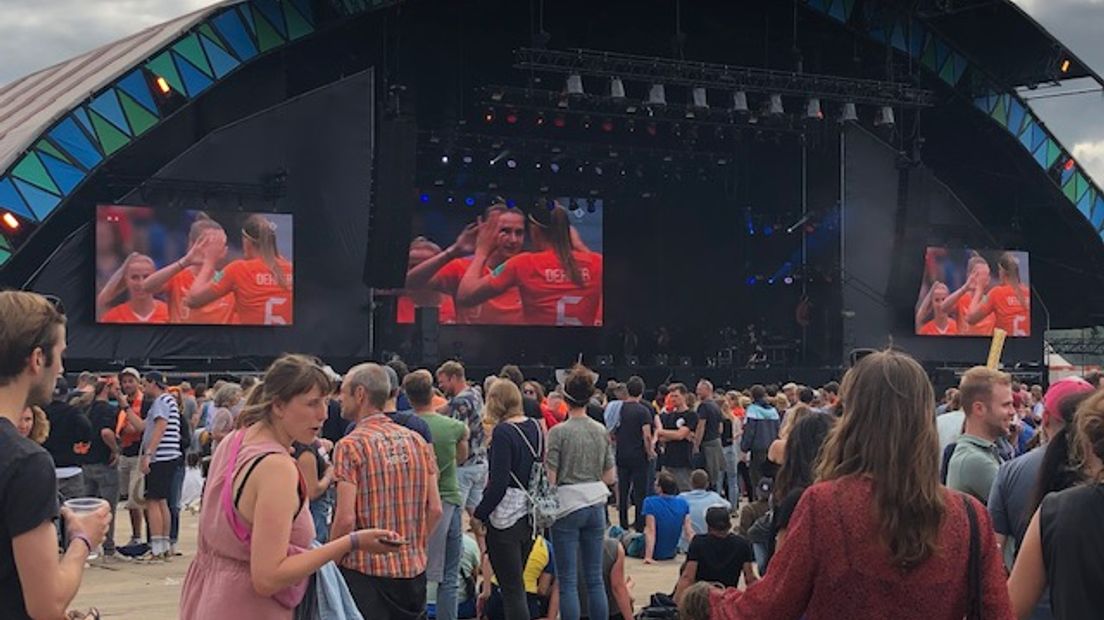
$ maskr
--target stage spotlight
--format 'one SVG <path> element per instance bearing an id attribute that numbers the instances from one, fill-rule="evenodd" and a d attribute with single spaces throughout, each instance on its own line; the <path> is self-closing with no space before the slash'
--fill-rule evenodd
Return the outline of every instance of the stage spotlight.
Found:
<path id="1" fill-rule="evenodd" d="M 752 275 L 753 276 L 748 276 L 746 280 L 746 284 L 749 286 L 753 286 L 757 283 L 757 279 L 756 276 Z"/>
<path id="2" fill-rule="evenodd" d="M 584 94 L 584 89 L 582 79 L 579 74 L 572 74 L 567 77 L 565 87 L 565 92 L 569 95 L 576 96 L 580 96 Z"/>
<path id="3" fill-rule="evenodd" d="M 164 77 L 158 76 L 155 81 L 156 84 L 161 93 L 167 96 L 172 90 L 170 85 Z"/>
<path id="4" fill-rule="evenodd" d="M 423 203 L 429 203 L 431 198 L 429 194 L 427 193 L 422 193 L 420 196 L 420 201 Z"/>
<path id="5" fill-rule="evenodd" d="M 567 94 L 561 94 L 559 98 L 557 103 L 557 107 L 562 109 L 566 109 L 570 106 L 569 98 Z"/>
<path id="6" fill-rule="evenodd" d="M 582 127 L 587 130 L 591 129 L 592 122 L 590 116 L 583 116 L 582 123 Z"/>
<path id="7" fill-rule="evenodd" d="M 806 109 L 805 118 L 809 120 L 823 120 L 823 114 L 819 98 L 809 98 L 807 102 Z"/>
<path id="8" fill-rule="evenodd" d="M 843 104 L 839 120 L 841 123 L 854 122 L 858 120 L 856 105 L 850 101 Z"/>
<path id="9" fill-rule="evenodd" d="M 1069 72 L 1071 68 L 1071 60 L 1067 58 L 1062 60 L 1060 67 L 1060 71 L 1064 74 Z"/>
<path id="10" fill-rule="evenodd" d="M 465 204 L 470 207 L 475 205 L 476 201 L 474 197 L 469 196 L 465 198 Z"/>
<path id="11" fill-rule="evenodd" d="M 465 164 L 470 164 L 474 161 L 473 160 L 472 156 L 468 155 L 464 155 L 462 158 L 462 162 Z"/>
<path id="12" fill-rule="evenodd" d="M 764 236 L 770 236 L 773 234 L 774 230 L 772 226 L 771 225 L 767 225 L 763 227 L 763 231 L 762 231 Z"/>
<path id="13" fill-rule="evenodd" d="M 604 172 L 603 168 L 599 165 L 596 165 L 593 169 L 595 174 L 599 176 L 603 176 Z"/>
<path id="14" fill-rule="evenodd" d="M 610 97 L 615 100 L 623 100 L 626 96 L 625 89 L 621 78 L 615 77 L 610 79 Z"/>
<path id="15" fill-rule="evenodd" d="M 556 115 L 553 119 L 553 126 L 557 128 L 564 128 L 566 125 L 566 118 L 562 115 Z"/>
<path id="16" fill-rule="evenodd" d="M 649 136 L 654 137 L 657 135 L 658 131 L 657 127 L 655 123 L 649 122 L 646 126 L 646 131 Z"/>
<path id="17" fill-rule="evenodd" d="M 438 179 L 434 180 L 433 185 L 436 187 L 443 187 L 445 183 L 446 182 L 442 179 Z"/>
<path id="18" fill-rule="evenodd" d="M 448 195 L 445 201 L 449 204 L 453 204 L 455 201 L 455 197 L 452 195 Z"/>
<path id="19" fill-rule="evenodd" d="M 606 133 L 611 133 L 614 129 L 614 123 L 612 119 L 607 118 L 602 121 L 601 126 L 601 130 Z"/>
<path id="20" fill-rule="evenodd" d="M 893 127 L 895 124 L 895 118 L 893 108 L 889 106 L 882 106 L 879 110 L 874 119 L 874 125 L 877 127 Z"/>
<path id="21" fill-rule="evenodd" d="M 485 123 L 490 124 L 494 122 L 495 118 L 495 112 L 493 108 L 489 108 L 485 111 L 483 119 Z"/>
<path id="22" fill-rule="evenodd" d="M 516 169 L 518 165 L 517 161 L 514 159 L 508 159 L 506 162 L 507 167 L 511 169 Z"/>
<path id="23" fill-rule="evenodd" d="M 539 127 L 544 126 L 545 122 L 545 118 L 543 113 L 538 113 L 534 120 L 535 124 Z"/>
<path id="24" fill-rule="evenodd" d="M 775 279 L 772 277 L 767 280 L 767 284 L 770 285 L 774 285 L 775 283 Z"/>
<path id="25" fill-rule="evenodd" d="M 665 92 L 665 86 L 661 84 L 653 84 L 650 89 L 646 104 L 654 106 L 666 106 L 667 102 Z"/>
<path id="26" fill-rule="evenodd" d="M 555 174 L 559 173 L 561 168 L 559 164 L 555 162 L 551 162 L 550 167 L 551 171 Z"/>
<path id="27" fill-rule="evenodd" d="M 785 285 L 792 285 L 794 282 L 794 278 L 791 276 L 786 276 L 783 281 Z"/>
<path id="28" fill-rule="evenodd" d="M 707 99 L 707 90 L 703 87 L 696 87 L 691 90 L 692 98 L 691 105 L 695 108 L 704 110 L 710 108 Z"/>
<path id="29" fill-rule="evenodd" d="M 518 115 L 516 111 L 511 110 L 507 114 L 505 118 L 507 124 L 513 125 L 518 122 Z"/>
<path id="30" fill-rule="evenodd" d="M 776 117 L 781 116 L 785 113 L 781 94 L 771 94 L 769 100 L 767 111 L 768 115 Z"/>
<path id="31" fill-rule="evenodd" d="M 493 166 L 507 157 L 511 152 L 507 149 L 501 151 L 493 158 L 489 161 L 489 165 Z"/>
<path id="32" fill-rule="evenodd" d="M 507 202 L 507 207 L 510 208 L 516 208 L 517 204 L 516 200 L 512 199 L 508 199 Z"/>
<path id="33" fill-rule="evenodd" d="M 4 212 L 3 216 L 0 218 L 6 228 L 13 232 L 18 231 L 21 225 L 17 218 L 11 212 Z"/>
<path id="34" fill-rule="evenodd" d="M 447 165 L 450 161 L 450 159 L 448 155 L 442 155 L 441 159 L 441 163 Z"/>
<path id="35" fill-rule="evenodd" d="M 745 114 L 749 111 L 746 92 L 742 91 L 736 91 L 733 95 L 733 103 L 732 112 L 740 114 Z"/>

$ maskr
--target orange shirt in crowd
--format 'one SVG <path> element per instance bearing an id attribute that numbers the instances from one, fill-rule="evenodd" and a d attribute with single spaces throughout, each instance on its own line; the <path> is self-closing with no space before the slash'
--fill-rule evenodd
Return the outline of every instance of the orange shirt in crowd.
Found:
<path id="1" fill-rule="evenodd" d="M 154 308 L 151 314 L 147 316 L 140 316 L 133 311 L 128 303 L 124 303 L 117 306 L 104 313 L 101 319 L 101 323 L 128 324 L 141 324 L 145 323 L 152 324 L 163 324 L 169 322 L 169 311 L 167 305 L 163 302 L 154 299 Z"/>
<path id="2" fill-rule="evenodd" d="M 517 325 L 523 323 L 522 303 L 518 289 L 514 287 L 495 297 L 475 306 L 456 306 L 456 322 L 464 324 L 480 324 Z M 459 288 L 459 284 L 472 261 L 472 257 L 464 257 L 451 260 L 435 274 L 431 281 L 432 288 L 452 296 Z M 485 267 L 483 275 L 492 275 L 502 270 L 505 263 L 494 270 Z"/>
<path id="3" fill-rule="evenodd" d="M 131 430 L 126 426 L 127 418 L 125 409 L 121 409 L 117 415 L 116 428 L 116 433 L 119 437 L 119 444 L 121 449 L 129 447 L 142 439 L 143 432 Z M 133 398 L 130 402 L 130 407 L 139 418 L 143 418 L 142 412 L 143 396 L 143 392 L 139 389 Z"/>
<path id="4" fill-rule="evenodd" d="M 193 309 L 189 308 L 184 301 L 185 297 L 190 290 L 195 280 L 195 274 L 189 269 L 184 269 L 171 278 L 166 285 L 168 296 L 169 318 L 171 323 L 194 324 L 210 324 L 214 325 L 233 324 L 234 302 L 233 292 L 221 297 L 201 308 Z M 214 277 L 219 280 L 223 275 L 219 273 Z"/>
<path id="5" fill-rule="evenodd" d="M 959 335 L 991 335 L 996 324 L 996 317 L 990 312 L 985 315 L 978 323 L 972 325 L 966 322 L 966 317 L 968 313 L 972 299 L 972 293 L 967 292 L 960 297 L 956 305 L 956 309 L 960 323 L 958 331 Z"/>
<path id="6" fill-rule="evenodd" d="M 957 324 L 953 321 L 948 319 L 946 326 L 941 329 L 937 326 L 934 319 L 922 325 L 918 333 L 921 335 L 933 336 L 944 335 L 958 335 L 958 329 Z"/>
<path id="7" fill-rule="evenodd" d="M 540 252 L 524 252 L 509 259 L 492 277 L 497 289 L 507 289 L 515 287 L 520 291 L 525 324 L 536 325 L 579 326 L 601 326 L 603 259 L 602 254 L 582 251 L 572 252 L 583 277 L 583 286 L 576 285 L 553 251 L 547 250 Z"/>
<path id="8" fill-rule="evenodd" d="M 212 288 L 218 298 L 234 292 L 236 316 L 241 325 L 291 325 L 293 317 L 293 270 L 290 262 L 282 258 L 277 259 L 278 268 L 282 271 L 288 284 L 288 289 L 281 286 L 263 260 L 256 258 L 235 260 L 224 269 L 222 278 L 213 284 Z"/>

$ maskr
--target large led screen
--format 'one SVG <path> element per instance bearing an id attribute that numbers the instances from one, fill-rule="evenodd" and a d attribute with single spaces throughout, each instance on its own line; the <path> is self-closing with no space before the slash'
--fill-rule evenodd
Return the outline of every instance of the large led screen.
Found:
<path id="1" fill-rule="evenodd" d="M 562 199 L 517 207 L 512 201 L 486 200 L 482 206 L 473 198 L 435 200 L 424 194 L 414 218 L 414 236 L 409 247 L 406 287 L 398 296 L 397 313 L 398 323 L 413 323 L 416 307 L 438 307 L 441 324 L 553 326 L 601 326 L 603 317 L 602 199 Z"/>
<path id="2" fill-rule="evenodd" d="M 96 315 L 98 323 L 113 324 L 271 325 L 291 325 L 293 321 L 293 215 L 287 214 L 166 209 L 146 206 L 99 205 L 97 209 L 95 238 L 96 296 Z"/>
<path id="3" fill-rule="evenodd" d="M 995 327 L 1002 329 L 1011 337 L 1026 337 L 1031 335 L 1030 308 L 1031 291 L 1028 253 L 1019 251 L 955 249 L 940 247 L 928 247 L 925 256 L 924 276 L 919 292 L 915 315 L 915 334 L 925 336 L 992 336 Z"/>

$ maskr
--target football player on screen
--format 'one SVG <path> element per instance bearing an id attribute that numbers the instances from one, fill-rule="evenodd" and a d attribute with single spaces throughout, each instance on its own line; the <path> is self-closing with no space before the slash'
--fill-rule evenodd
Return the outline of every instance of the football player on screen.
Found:
<path id="1" fill-rule="evenodd" d="M 497 245 L 499 213 L 481 221 L 473 259 L 461 280 L 456 303 L 464 305 L 480 304 L 516 286 L 520 294 L 524 323 L 529 325 L 592 326 L 601 325 L 603 259 L 601 254 L 591 252 L 580 242 L 570 223 L 567 210 L 555 202 L 549 209 L 539 204 L 527 214 L 535 250 L 513 256 L 491 274 L 487 272 L 487 261 Z"/>
<path id="2" fill-rule="evenodd" d="M 221 278 L 216 278 L 217 264 L 226 251 L 226 234 L 220 231 L 208 231 L 200 241 L 203 262 L 185 301 L 189 308 L 198 309 L 230 293 L 234 294 L 234 312 L 242 325 L 290 325 L 293 317 L 293 264 L 281 255 L 277 246 L 275 223 L 260 214 L 253 214 L 246 219 L 241 228 L 243 258 L 232 261 L 224 268 Z"/>
<path id="3" fill-rule="evenodd" d="M 976 288 L 966 317 L 969 322 L 976 322 L 990 313 L 996 316 L 996 326 L 1004 330 L 1011 336 L 1028 336 L 1030 332 L 1030 289 L 1021 281 L 1019 260 L 1011 253 L 1006 251 L 998 261 L 998 271 L 1000 283 L 984 295 L 980 287 Z"/>
<path id="4" fill-rule="evenodd" d="M 145 291 L 152 294 L 167 293 L 170 323 L 187 324 L 207 324 L 218 325 L 235 323 L 234 316 L 234 293 L 229 293 L 200 308 L 192 309 L 184 301 L 200 271 L 204 256 L 204 246 L 200 243 L 206 233 L 218 233 L 225 239 L 225 232 L 221 225 L 203 212 L 199 212 L 189 229 L 188 242 L 189 248 L 184 257 L 167 265 L 147 278 L 143 285 Z M 217 260 L 225 260 L 227 247 L 222 243 L 222 254 Z M 221 277 L 221 272 L 216 272 L 216 279 Z"/>
<path id="5" fill-rule="evenodd" d="M 160 324 L 169 322 L 169 313 L 167 305 L 145 289 L 144 282 L 154 273 L 156 266 L 151 257 L 134 252 L 128 255 L 124 262 L 111 276 L 97 296 L 96 303 L 96 311 L 102 323 L 135 324 Z M 119 296 L 124 288 L 127 294 L 127 301 L 106 310 Z"/>
<path id="6" fill-rule="evenodd" d="M 957 326 L 944 308 L 944 303 L 949 294 L 949 288 L 942 282 L 936 281 L 929 290 L 916 314 L 915 323 L 916 333 L 920 335 L 958 335 Z M 929 322 L 927 318 L 930 313 L 935 315 Z"/>
<path id="7" fill-rule="evenodd" d="M 968 320 L 969 309 L 979 289 L 983 295 L 990 288 L 991 270 L 988 261 L 983 257 L 975 253 L 967 261 L 967 278 L 963 286 L 950 294 L 943 303 L 943 311 L 954 314 L 957 320 L 957 334 L 967 336 L 987 336 L 991 335 L 997 319 L 992 313 L 986 314 L 973 321 Z"/>

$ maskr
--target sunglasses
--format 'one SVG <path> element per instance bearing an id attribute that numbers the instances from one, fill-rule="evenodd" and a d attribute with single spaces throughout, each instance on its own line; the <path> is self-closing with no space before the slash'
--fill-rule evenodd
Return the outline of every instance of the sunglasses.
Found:
<path id="1" fill-rule="evenodd" d="M 54 309 L 59 313 L 63 315 L 66 313 L 64 304 L 60 297 L 50 294 L 45 294 L 41 296 L 51 304 Z"/>

